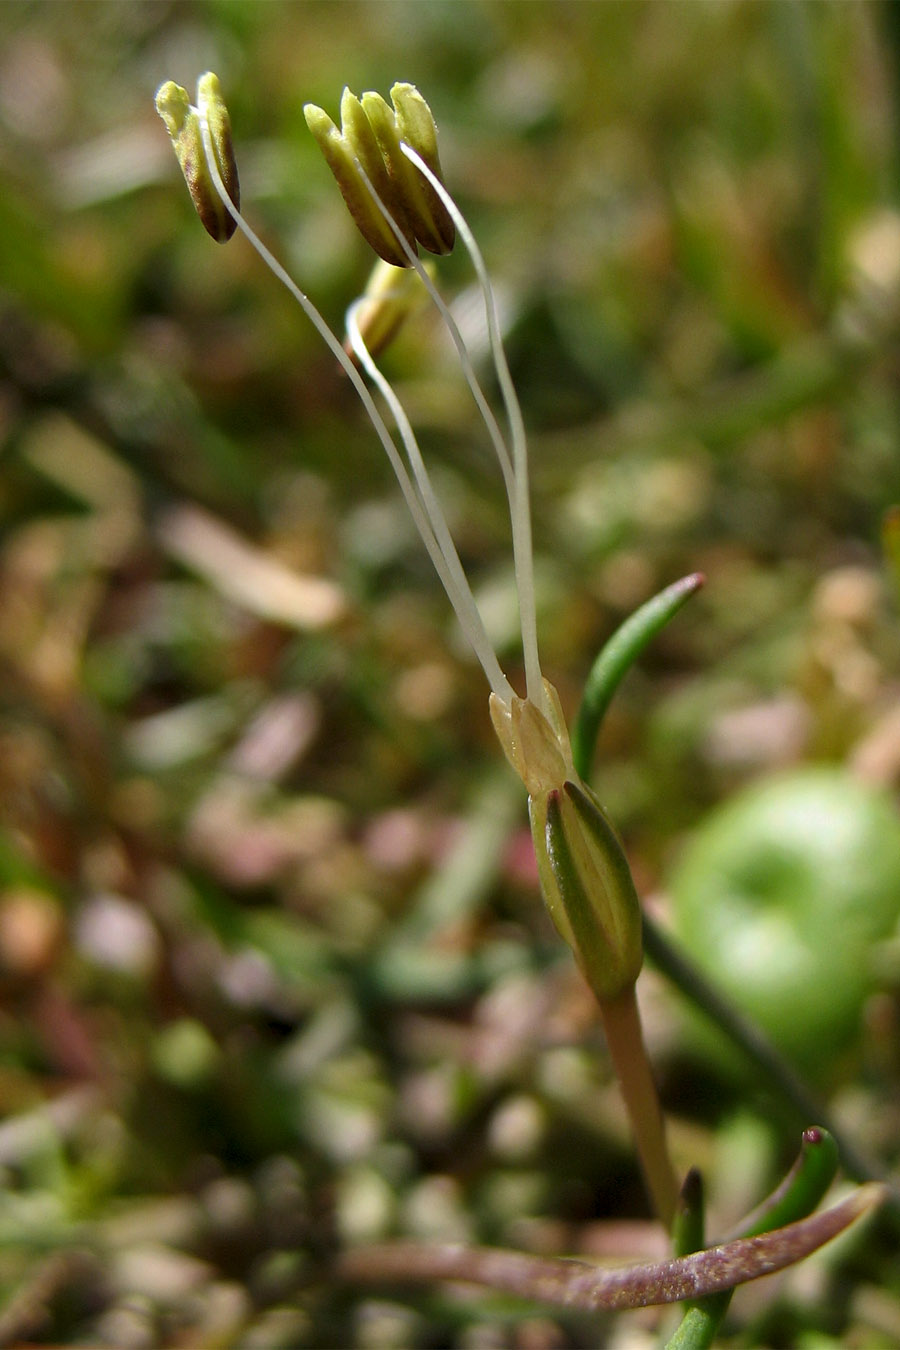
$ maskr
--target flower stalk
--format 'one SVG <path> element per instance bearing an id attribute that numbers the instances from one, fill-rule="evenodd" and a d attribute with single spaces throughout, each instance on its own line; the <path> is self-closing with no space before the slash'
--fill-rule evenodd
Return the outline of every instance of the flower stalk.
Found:
<path id="1" fill-rule="evenodd" d="M 390 269 L 413 269 L 445 322 L 498 461 L 508 496 L 527 694 L 519 698 L 504 673 L 486 631 L 414 431 L 400 399 L 375 362 L 374 351 L 396 319 L 390 290 L 367 294 L 347 312 L 348 353 L 315 306 L 264 245 L 240 213 L 230 127 L 216 76 L 208 74 L 200 79 L 196 106 L 170 81 L 156 98 L 197 208 L 214 238 L 226 239 L 237 227 L 301 306 L 349 377 L 390 461 L 418 531 L 491 688 L 491 717 L 504 752 L 526 788 L 541 887 L 552 917 L 599 1002 L 612 1060 L 621 1081 L 649 1191 L 666 1227 L 674 1216 L 678 1188 L 666 1145 L 662 1115 L 642 1036 L 634 989 L 642 960 L 641 909 L 622 846 L 597 799 L 576 771 L 568 732 L 556 692 L 542 676 L 537 641 L 527 445 L 522 414 L 504 353 L 495 298 L 485 262 L 467 222 L 441 180 L 435 124 L 425 101 L 412 85 L 394 85 L 391 106 L 377 94 L 343 92 L 340 130 L 322 109 L 307 105 L 305 116 L 360 231 Z M 490 346 L 508 426 L 505 437 L 484 395 L 465 344 L 417 249 L 447 253 L 458 235 L 468 252 L 481 287 Z M 366 378 L 380 394 L 394 431 L 373 399 Z"/>
<path id="2" fill-rule="evenodd" d="M 528 700 L 514 699 L 509 709 L 492 695 L 491 708 L 495 729 L 509 760 L 528 790 L 530 819 L 542 893 L 557 929 L 569 946 L 599 1005 L 609 1052 L 622 1090 L 647 1187 L 660 1220 L 669 1228 L 675 1215 L 679 1187 L 668 1149 L 662 1112 L 643 1037 L 635 989 L 643 957 L 641 908 L 622 847 L 597 798 L 575 772 L 571 747 L 556 691 L 545 681 L 549 720 Z"/>
<path id="3" fill-rule="evenodd" d="M 643 1173 L 656 1213 L 666 1227 L 670 1228 L 675 1216 L 680 1185 L 669 1155 L 661 1104 L 644 1042 L 634 982 L 614 998 L 599 999 L 606 1041 L 630 1120 Z"/>

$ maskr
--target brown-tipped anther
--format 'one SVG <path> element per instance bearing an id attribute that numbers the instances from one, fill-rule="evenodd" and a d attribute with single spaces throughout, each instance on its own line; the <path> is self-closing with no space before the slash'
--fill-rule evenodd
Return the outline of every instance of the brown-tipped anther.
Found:
<path id="1" fill-rule="evenodd" d="M 395 233 L 373 199 L 360 172 L 364 172 L 412 250 L 416 251 L 415 240 L 407 223 L 402 199 L 394 191 L 378 149 L 374 134 L 357 98 L 345 89 L 341 105 L 342 125 L 340 130 L 324 110 L 311 103 L 303 108 L 306 121 L 334 176 L 350 214 L 365 240 L 385 262 L 398 267 L 410 267 L 410 261 Z"/>
<path id="2" fill-rule="evenodd" d="M 156 109 L 166 127 L 197 212 L 205 229 L 216 242 L 226 242 L 233 234 L 237 224 L 224 204 L 211 175 L 202 133 L 201 118 L 206 120 L 217 168 L 229 198 L 238 210 L 240 205 L 240 191 L 229 117 L 218 79 L 212 72 L 207 72 L 198 81 L 196 106 L 191 103 L 185 89 L 169 80 L 159 87 L 156 97 Z"/>
<path id="3" fill-rule="evenodd" d="M 413 85 L 397 84 L 392 91 L 393 108 L 379 94 L 369 91 L 358 98 L 347 88 L 342 95 L 340 130 L 322 109 L 309 103 L 304 110 L 308 125 L 334 175 L 345 202 L 360 232 L 382 259 L 393 266 L 410 267 L 411 259 L 372 194 L 373 190 L 414 256 L 420 245 L 433 253 L 444 254 L 452 248 L 455 237 L 454 223 L 439 196 L 418 167 L 403 152 L 402 143 L 409 145 L 436 176 L 440 176 L 436 129 L 428 106 Z"/>
<path id="4" fill-rule="evenodd" d="M 404 82 L 397 82 L 391 88 L 391 99 L 395 110 L 397 131 L 402 141 L 406 142 L 421 158 L 438 180 L 444 183 L 439 156 L 436 124 L 427 102 L 415 86 Z M 423 180 L 423 191 L 429 204 L 432 226 L 442 246 L 431 251 L 442 253 L 451 252 L 455 241 L 455 226 L 446 208 L 429 182 Z"/>
<path id="5" fill-rule="evenodd" d="M 429 132 L 413 124 L 412 136 L 401 131 L 397 113 L 381 95 L 370 91 L 362 95 L 361 104 L 375 137 L 387 171 L 405 205 L 409 222 L 418 244 L 434 254 L 445 254 L 452 249 L 456 237 L 453 222 L 435 190 L 422 173 L 401 150 L 401 142 L 408 144 L 439 177 L 440 172 L 434 123 L 423 99 L 410 85 L 395 85 L 393 90 L 411 90 L 428 114 L 417 119 L 431 128 Z"/>

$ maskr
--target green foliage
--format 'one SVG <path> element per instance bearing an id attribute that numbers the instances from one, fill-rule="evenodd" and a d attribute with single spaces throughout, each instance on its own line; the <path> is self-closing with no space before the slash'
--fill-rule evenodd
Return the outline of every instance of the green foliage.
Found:
<path id="1" fill-rule="evenodd" d="M 891 798 L 864 786 L 843 770 L 819 768 L 792 772 L 750 787 L 708 816 L 693 837 L 671 880 L 674 931 L 697 962 L 801 1069 L 819 1078 L 832 1075 L 842 1050 L 858 1042 L 863 1006 L 877 986 L 877 943 L 891 935 L 900 919 L 900 822 Z M 706 1040 L 715 1034 L 707 1025 Z"/>

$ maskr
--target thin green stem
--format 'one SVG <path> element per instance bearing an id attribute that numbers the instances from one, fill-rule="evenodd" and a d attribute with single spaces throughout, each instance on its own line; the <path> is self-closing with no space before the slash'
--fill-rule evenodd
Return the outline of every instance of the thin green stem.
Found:
<path id="1" fill-rule="evenodd" d="M 651 961 L 691 1002 L 705 1013 L 743 1052 L 793 1107 L 801 1124 L 813 1120 L 820 1122 L 837 1140 L 844 1168 L 857 1180 L 879 1180 L 884 1178 L 884 1170 L 875 1160 L 867 1156 L 847 1139 L 825 1106 L 813 1095 L 790 1065 L 761 1031 L 738 1011 L 677 945 L 645 912 L 643 919 L 644 951 Z"/>

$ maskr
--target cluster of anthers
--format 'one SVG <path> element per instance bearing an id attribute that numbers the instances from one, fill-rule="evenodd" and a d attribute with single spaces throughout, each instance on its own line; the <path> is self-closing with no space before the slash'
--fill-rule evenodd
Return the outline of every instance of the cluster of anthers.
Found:
<path id="1" fill-rule="evenodd" d="M 526 441 L 522 417 L 503 351 L 494 296 L 484 261 L 467 223 L 442 182 L 435 124 L 427 104 L 412 84 L 394 85 L 390 105 L 376 93 L 342 95 L 340 130 L 322 109 L 308 104 L 305 118 L 333 173 L 357 226 L 381 259 L 365 294 L 347 311 L 347 348 L 242 217 L 229 118 L 215 74 L 201 77 L 194 105 L 184 89 L 169 81 L 157 91 L 157 108 L 167 127 L 198 213 L 211 236 L 222 243 L 238 228 L 299 303 L 351 381 L 393 467 L 407 505 L 461 625 L 489 681 L 492 720 L 504 752 L 525 785 L 541 887 L 556 927 L 570 946 L 600 1006 L 608 1047 L 628 1110 L 647 1184 L 660 1219 L 672 1227 L 679 1191 L 640 1026 L 634 986 L 642 963 L 642 916 L 631 875 L 615 831 L 574 765 L 586 765 L 582 718 L 578 719 L 575 758 L 556 691 L 542 676 L 537 647 Z M 526 679 L 526 698 L 519 697 L 505 676 L 487 634 L 407 413 L 374 358 L 409 311 L 426 295 L 433 302 L 455 346 L 461 368 L 497 458 L 508 497 Z M 457 236 L 463 241 L 480 282 L 491 354 L 505 411 L 505 435 L 480 386 L 471 355 L 418 247 L 440 255 L 452 249 Z M 835 1225 L 817 1236 L 811 1219 L 809 1251 L 879 1198 L 864 1189 L 845 1216 L 840 1206 L 820 1218 Z M 459 1251 L 463 1276 L 522 1291 L 522 1281 L 505 1284 L 496 1274 L 496 1252 L 489 1255 L 490 1277 L 485 1276 L 481 1255 Z M 661 1298 L 684 1297 L 698 1289 L 693 1268 L 684 1292 L 677 1292 L 666 1267 Z M 573 1300 L 571 1262 L 554 1271 L 567 1305 Z M 688 578 L 669 590 L 685 597 L 699 580 Z M 726 1288 L 738 1278 L 732 1270 L 724 1283 L 708 1283 L 707 1289 Z M 409 1248 L 401 1248 L 402 1270 L 410 1271 Z M 423 1270 L 431 1276 L 437 1268 L 425 1254 Z M 721 1255 L 728 1265 L 729 1247 L 700 1256 Z"/>
<path id="2" fill-rule="evenodd" d="M 213 238 L 224 243 L 238 228 L 298 301 L 351 380 L 392 465 L 408 507 L 461 626 L 489 682 L 492 721 L 504 752 L 526 787 L 542 890 L 557 929 L 572 949 L 601 1005 L 633 989 L 642 959 L 640 907 L 619 841 L 593 793 L 575 771 L 569 736 L 555 689 L 542 677 L 537 646 L 527 451 L 522 415 L 503 350 L 494 294 L 483 258 L 468 224 L 442 182 L 434 117 L 422 95 L 411 84 L 394 84 L 390 104 L 376 93 L 342 94 L 340 129 L 321 108 L 307 104 L 305 116 L 361 233 L 381 258 L 365 295 L 349 308 L 346 320 L 348 350 L 242 217 L 230 122 L 217 77 L 209 72 L 199 79 L 195 105 L 184 89 L 168 81 L 157 93 L 156 107 L 167 128 L 200 218 Z M 508 497 L 526 679 L 526 698 L 519 697 L 503 672 L 487 634 L 411 424 L 399 398 L 375 362 L 377 352 L 422 293 L 428 294 L 447 328 L 498 461 Z M 452 248 L 457 236 L 467 248 L 481 287 L 491 353 L 505 412 L 505 435 L 478 381 L 470 352 L 417 247 L 442 255 Z M 381 397 L 394 430 L 374 400 L 366 378 Z"/>

